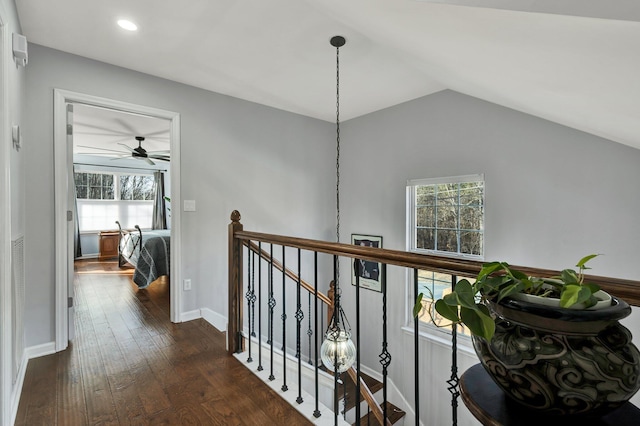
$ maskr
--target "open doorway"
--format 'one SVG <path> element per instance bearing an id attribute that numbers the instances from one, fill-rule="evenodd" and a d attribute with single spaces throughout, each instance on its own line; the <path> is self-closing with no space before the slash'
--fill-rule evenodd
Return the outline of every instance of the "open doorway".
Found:
<path id="1" fill-rule="evenodd" d="M 169 256 L 171 247 L 170 216 L 170 177 L 171 173 L 170 120 L 82 104 L 71 104 L 68 108 L 68 121 L 72 121 L 73 157 L 74 207 L 75 229 L 74 244 L 75 274 L 91 274 L 94 282 L 107 285 L 111 275 L 118 274 L 129 277 L 138 289 L 162 286 L 169 297 L 168 276 L 170 272 Z M 73 308 L 76 312 L 81 300 L 74 292 Z M 69 324 L 69 339 L 73 340 L 74 324 Z"/>
<path id="2" fill-rule="evenodd" d="M 81 258 L 113 261 L 114 232 L 118 229 L 117 220 L 124 231 L 135 229 L 136 224 L 143 231 L 152 229 L 151 214 L 153 209 L 149 186 L 156 186 L 158 173 L 165 187 L 165 195 L 170 199 L 179 200 L 179 114 L 167 111 L 60 90 L 55 90 L 54 134 L 56 214 L 56 352 L 65 349 L 74 332 L 73 315 L 73 292 L 74 260 L 77 256 L 75 240 L 79 239 L 82 252 Z M 179 209 L 174 209 L 166 220 L 171 245 L 176 249 L 167 250 L 170 282 L 180 283 L 179 239 Z M 174 322 L 180 321 L 178 284 L 170 286 L 170 319 Z M 101 248 L 101 231 L 110 242 Z"/>

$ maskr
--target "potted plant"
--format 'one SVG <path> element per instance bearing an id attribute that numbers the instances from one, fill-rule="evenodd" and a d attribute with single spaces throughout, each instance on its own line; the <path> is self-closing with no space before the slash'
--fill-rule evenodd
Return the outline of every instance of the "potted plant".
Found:
<path id="1" fill-rule="evenodd" d="M 617 322 L 630 314 L 631 309 L 626 302 L 610 296 L 595 284 L 585 282 L 584 275 L 588 261 L 598 255 L 588 255 L 576 264 L 578 270 L 564 269 L 559 276 L 551 278 L 531 277 L 503 262 L 494 262 L 485 264 L 473 284 L 464 279 L 457 283 L 454 290 L 435 302 L 435 309 L 440 315 L 456 324 L 464 324 L 471 331 L 474 348 L 486 370 L 510 398 L 527 407 L 547 414 L 566 415 L 601 415 L 622 405 L 640 389 L 640 351 L 632 344 L 630 332 Z M 423 309 L 421 293 L 414 308 L 415 316 Z"/>

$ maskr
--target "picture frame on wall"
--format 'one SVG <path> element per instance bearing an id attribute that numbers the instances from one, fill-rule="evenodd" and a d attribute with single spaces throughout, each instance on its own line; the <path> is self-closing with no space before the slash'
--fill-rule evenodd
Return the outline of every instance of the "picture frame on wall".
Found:
<path id="1" fill-rule="evenodd" d="M 354 259 L 351 266 L 352 272 L 352 285 L 356 286 L 356 264 L 359 264 L 359 284 L 361 288 L 364 288 L 379 292 L 382 292 L 381 281 L 381 264 L 378 262 L 358 259 Z M 359 234 L 351 234 L 351 243 L 354 245 L 371 247 L 382 248 L 382 237 L 380 236 L 365 235 Z"/>

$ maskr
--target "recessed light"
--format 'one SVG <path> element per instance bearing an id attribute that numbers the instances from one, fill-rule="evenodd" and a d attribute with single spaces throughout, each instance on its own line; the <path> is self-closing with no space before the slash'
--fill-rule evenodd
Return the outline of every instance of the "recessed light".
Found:
<path id="1" fill-rule="evenodd" d="M 117 24 L 122 28 L 129 31 L 136 31 L 138 28 L 136 24 L 128 20 L 122 19 L 117 21 Z"/>

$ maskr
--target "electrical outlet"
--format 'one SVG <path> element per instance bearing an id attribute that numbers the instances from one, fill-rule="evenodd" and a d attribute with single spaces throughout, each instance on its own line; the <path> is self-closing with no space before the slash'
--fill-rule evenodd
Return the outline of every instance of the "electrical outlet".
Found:
<path id="1" fill-rule="evenodd" d="M 191 289 L 191 279 L 184 279 L 183 281 L 183 285 L 184 291 L 190 291 Z"/>

